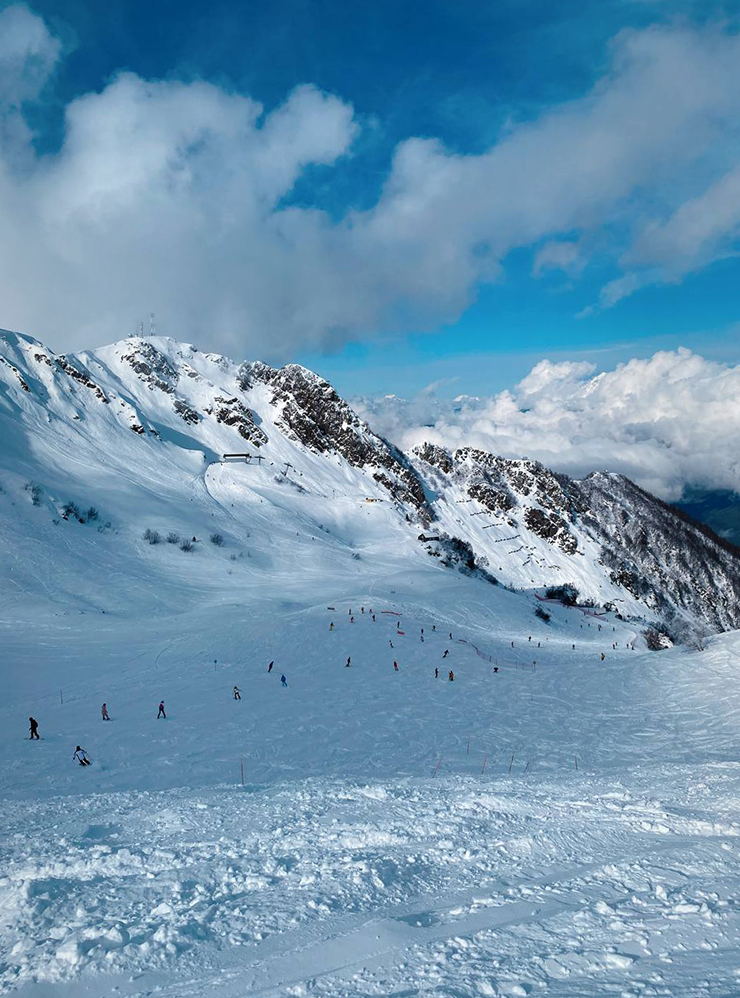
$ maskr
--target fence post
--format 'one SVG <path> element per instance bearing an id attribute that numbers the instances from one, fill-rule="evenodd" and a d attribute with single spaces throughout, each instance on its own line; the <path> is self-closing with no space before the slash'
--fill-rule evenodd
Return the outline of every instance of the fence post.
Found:
<path id="1" fill-rule="evenodd" d="M 574 756 L 575 766 L 576 771 L 578 771 L 578 761 L 577 756 Z"/>
<path id="2" fill-rule="evenodd" d="M 433 778 L 436 778 L 437 773 L 441 765 L 442 760 L 441 756 L 440 759 L 437 764 L 434 771 L 433 776 Z"/>
<path id="3" fill-rule="evenodd" d="M 485 771 L 487 760 L 487 755 L 485 755 L 483 761 L 481 772 L 482 775 Z"/>
<path id="4" fill-rule="evenodd" d="M 515 755 L 516 754 L 512 753 L 508 770 L 508 775 L 510 775 Z"/>
<path id="5" fill-rule="evenodd" d="M 466 754 L 469 755 L 470 744 L 470 740 L 469 737 L 467 741 Z"/>
<path id="6" fill-rule="evenodd" d="M 240 759 L 241 785 L 244 786 L 244 760 L 242 756 Z"/>
<path id="7" fill-rule="evenodd" d="M 60 690 L 60 704 L 64 705 L 63 704 L 63 692 L 64 691 Z"/>

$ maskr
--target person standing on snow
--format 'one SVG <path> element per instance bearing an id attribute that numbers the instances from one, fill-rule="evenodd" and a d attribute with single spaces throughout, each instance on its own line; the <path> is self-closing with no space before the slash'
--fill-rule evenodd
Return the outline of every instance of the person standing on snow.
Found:
<path id="1" fill-rule="evenodd" d="M 351 663 L 351 658 L 352 657 L 348 656 L 347 661 L 345 667 L 350 667 Z"/>
<path id="2" fill-rule="evenodd" d="M 283 673 L 281 676 L 281 683 L 283 687 L 287 687 L 287 681 L 286 677 Z"/>
<path id="3" fill-rule="evenodd" d="M 448 674 L 448 677 L 449 681 L 454 681 L 454 673 L 451 669 Z"/>
<path id="4" fill-rule="evenodd" d="M 446 649 L 443 655 L 443 659 L 445 659 L 448 655 L 450 650 Z"/>
<path id="5" fill-rule="evenodd" d="M 233 698 L 236 700 L 241 700 L 241 698 L 240 691 L 236 685 L 233 688 Z"/>
<path id="6" fill-rule="evenodd" d="M 435 668 L 435 679 L 438 678 L 439 672 L 438 668 L 436 666 Z"/>
<path id="7" fill-rule="evenodd" d="M 110 717 L 107 708 L 107 704 L 103 702 L 101 709 L 102 720 L 106 721 L 110 721 Z"/>
<path id="8" fill-rule="evenodd" d="M 399 671 L 399 667 L 397 661 L 394 660 L 393 664 L 394 668 L 394 671 L 398 672 Z"/>
<path id="9" fill-rule="evenodd" d="M 162 718 L 166 718 L 165 708 L 163 699 L 159 704 L 157 719 Z"/>
<path id="10" fill-rule="evenodd" d="M 274 662 L 275 661 L 271 661 L 268 666 L 268 674 L 270 674 L 273 668 Z"/>
<path id="11" fill-rule="evenodd" d="M 332 630 L 333 632 L 334 626 L 333 620 L 331 623 L 330 621 L 330 625 L 329 629 L 331 633 Z"/>
<path id="12" fill-rule="evenodd" d="M 91 761 L 88 757 L 84 749 L 82 749 L 78 744 L 72 758 L 77 760 L 81 766 L 87 766 L 91 765 Z"/>
<path id="13" fill-rule="evenodd" d="M 30 727 L 30 740 L 34 739 L 39 740 L 40 738 L 38 731 L 38 723 L 33 717 L 29 717 Z"/>

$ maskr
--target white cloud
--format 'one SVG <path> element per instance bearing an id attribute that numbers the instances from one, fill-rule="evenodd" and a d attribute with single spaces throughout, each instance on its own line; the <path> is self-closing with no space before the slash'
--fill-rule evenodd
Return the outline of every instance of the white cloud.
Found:
<path id="1" fill-rule="evenodd" d="M 554 240 L 548 242 L 537 251 L 532 266 L 532 272 L 535 277 L 540 277 L 546 270 L 558 269 L 570 274 L 576 275 L 582 271 L 586 263 L 578 243 L 565 240 Z"/>
<path id="2" fill-rule="evenodd" d="M 500 278 L 507 253 L 518 247 L 538 247 L 533 273 L 557 266 L 576 276 L 588 264 L 584 247 L 598 245 L 627 269 L 603 289 L 599 307 L 609 307 L 650 280 L 676 279 L 731 249 L 740 216 L 737 172 L 740 168 L 740 37 L 720 28 L 660 28 L 623 32 L 613 42 L 611 68 L 585 97 L 545 111 L 534 121 L 514 125 L 483 155 L 455 155 L 434 139 L 409 138 L 396 148 L 390 173 L 376 205 L 338 219 L 309 206 L 289 205 L 289 195 L 308 166 L 331 166 L 348 154 L 360 126 L 349 104 L 308 85 L 297 88 L 270 114 L 249 97 L 203 82 L 147 81 L 128 73 L 67 106 L 63 146 L 55 155 L 36 156 L 21 114 L 23 103 L 40 97 L 59 56 L 59 46 L 42 21 L 21 4 L 0 13 L 0 121 L 3 125 L 0 153 L 0 267 L 4 276 L 1 325 L 24 329 L 63 347 L 90 345 L 126 334 L 140 314 L 156 310 L 171 334 L 237 353 L 279 359 L 306 347 L 330 347 L 380 331 L 453 322 L 474 298 L 478 284 Z"/>
<path id="3" fill-rule="evenodd" d="M 677 499 L 686 484 L 710 488 L 740 489 L 740 367 L 712 363 L 684 348 L 670 352 L 658 352 L 647 360 L 635 359 L 594 376 L 591 363 L 539 363 L 514 390 L 463 403 L 438 402 L 434 412 L 425 412 L 425 426 L 414 422 L 415 408 L 396 400 L 363 401 L 363 414 L 377 430 L 407 449 L 426 440 L 451 449 L 471 445 L 502 456 L 534 458 L 557 470 L 579 477 L 601 469 L 622 472 L 649 490 L 667 499 Z"/>

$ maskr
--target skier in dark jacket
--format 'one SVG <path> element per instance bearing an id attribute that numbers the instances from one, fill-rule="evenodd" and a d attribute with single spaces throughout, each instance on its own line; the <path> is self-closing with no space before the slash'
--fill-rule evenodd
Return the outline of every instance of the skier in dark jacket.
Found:
<path id="1" fill-rule="evenodd" d="M 30 740 L 36 739 L 39 741 L 40 737 L 38 733 L 38 723 L 33 717 L 29 717 L 30 727 Z"/>
<path id="2" fill-rule="evenodd" d="M 271 673 L 272 669 L 273 669 L 274 661 L 271 661 L 268 666 L 268 674 Z"/>
<path id="3" fill-rule="evenodd" d="M 351 665 L 351 658 L 352 657 L 348 656 L 347 661 L 345 667 L 350 667 Z"/>
<path id="4" fill-rule="evenodd" d="M 287 687 L 287 681 L 286 677 L 283 673 L 281 676 L 281 683 L 283 687 Z"/>
<path id="5" fill-rule="evenodd" d="M 451 669 L 448 674 L 448 677 L 449 681 L 454 681 L 454 673 Z"/>
<path id="6" fill-rule="evenodd" d="M 241 696 L 239 688 L 235 685 L 233 688 L 233 698 L 236 700 L 241 700 Z"/>
<path id="7" fill-rule="evenodd" d="M 77 760 L 81 766 L 87 766 L 91 765 L 91 761 L 88 757 L 84 749 L 82 749 L 78 744 L 72 758 Z"/>
<path id="8" fill-rule="evenodd" d="M 157 719 L 162 718 L 166 718 L 165 708 L 163 699 L 159 704 Z"/>

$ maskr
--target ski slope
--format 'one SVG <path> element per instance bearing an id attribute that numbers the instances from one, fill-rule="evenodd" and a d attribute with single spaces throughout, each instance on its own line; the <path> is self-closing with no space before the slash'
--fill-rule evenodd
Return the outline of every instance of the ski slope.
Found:
<path id="1" fill-rule="evenodd" d="M 651 611 L 620 588 L 623 618 L 548 603 L 549 623 L 536 619 L 529 554 L 557 581 L 573 578 L 594 597 L 618 599 L 594 546 L 572 558 L 531 537 L 528 551 L 504 551 L 507 525 L 467 514 L 462 486 L 433 497 L 439 525 L 488 552 L 491 571 L 520 588 L 515 591 L 442 566 L 417 540 L 420 528 L 367 467 L 354 466 L 331 449 L 318 453 L 287 435 L 266 385 L 254 384 L 243 394 L 267 438 L 261 464 L 225 463 L 225 452 L 250 449 L 231 426 L 210 417 L 190 426 L 173 411 L 171 394 L 133 376 L 121 357 L 130 342 L 82 356 L 105 397 L 32 356 L 41 346 L 23 338 L 0 373 L 0 676 L 0 987 L 29 998 L 241 998 L 245 996 L 508 996 L 718 998 L 739 993 L 740 634 L 715 635 L 704 652 L 646 650 L 643 632 Z M 188 387 L 187 403 L 204 412 L 234 388 L 235 367 L 223 359 L 164 342 L 158 343 Z M 98 519 L 60 515 L 66 501 L 99 509 Z M 71 761 L 78 743 L 94 762 L 84 769 Z M 165 541 L 170 532 L 194 541 L 191 552 Z M 38 719 L 41 741 L 28 741 L 28 715 Z M 147 544 L 144 531 L 158 531 L 162 543 Z"/>
<path id="2" fill-rule="evenodd" d="M 575 609 L 555 607 L 549 625 L 534 618 L 532 599 L 450 573 L 408 570 L 390 558 L 384 577 L 367 579 L 348 601 L 349 578 L 313 580 L 301 600 L 297 581 L 280 599 L 284 577 L 238 600 L 221 599 L 179 615 L 118 619 L 111 613 L 74 612 L 30 621 L 5 613 L 1 624 L 5 658 L 14 668 L 1 714 L 3 826 L 0 932 L 4 952 L 0 981 L 24 995 L 386 995 L 395 993 L 489 995 L 731 994 L 737 980 L 739 810 L 737 636 L 720 636 L 705 653 L 631 651 L 636 632 L 623 622 L 591 619 Z M 40 724 L 41 742 L 22 741 L 29 702 Z M 94 759 L 88 770 L 71 763 L 78 742 Z M 472 644 L 494 657 L 499 670 L 475 653 Z M 156 720 L 158 699 L 164 697 L 168 718 Z M 114 719 L 99 719 L 104 699 Z"/>

